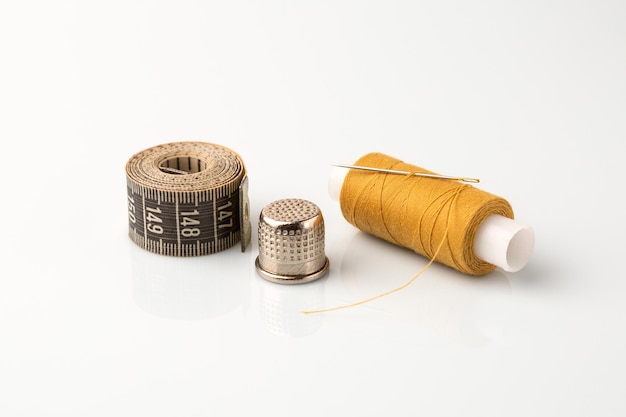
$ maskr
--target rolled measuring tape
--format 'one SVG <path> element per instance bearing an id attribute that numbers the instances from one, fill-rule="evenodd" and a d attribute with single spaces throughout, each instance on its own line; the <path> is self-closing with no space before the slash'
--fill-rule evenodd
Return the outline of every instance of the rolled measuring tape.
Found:
<path id="1" fill-rule="evenodd" d="M 141 248 L 159 254 L 173 256 L 197 256 L 211 254 L 227 249 L 240 242 L 243 253 L 250 242 L 251 230 L 249 215 L 248 181 L 244 163 L 237 153 L 221 145 L 202 142 L 174 142 L 160 145 L 138 152 L 129 159 L 126 165 L 128 205 L 129 237 Z"/>

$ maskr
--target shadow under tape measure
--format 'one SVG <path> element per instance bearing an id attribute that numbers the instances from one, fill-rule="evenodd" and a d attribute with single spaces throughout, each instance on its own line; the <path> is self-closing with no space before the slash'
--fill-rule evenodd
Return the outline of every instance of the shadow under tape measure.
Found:
<path id="1" fill-rule="evenodd" d="M 236 246 L 216 254 L 196 257 L 174 257 L 154 254 L 129 243 L 131 257 L 133 284 L 133 300 L 141 310 L 158 317 L 179 320 L 203 320 L 222 316 L 249 303 L 250 293 L 249 278 L 253 268 L 250 250 L 242 254 L 240 248 Z"/>

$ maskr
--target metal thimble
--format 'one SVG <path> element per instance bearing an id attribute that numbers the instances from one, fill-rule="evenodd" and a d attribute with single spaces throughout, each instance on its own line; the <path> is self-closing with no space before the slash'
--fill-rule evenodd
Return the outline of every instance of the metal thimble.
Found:
<path id="1" fill-rule="evenodd" d="M 329 261 L 325 254 L 325 233 L 323 216 L 318 206 L 306 200 L 298 199 L 283 199 L 271 203 L 262 209 L 259 220 L 258 233 L 258 240 L 259 254 L 255 262 L 257 270 L 260 276 L 269 281 L 285 284 L 296 284 L 310 282 L 322 277 L 328 271 Z"/>

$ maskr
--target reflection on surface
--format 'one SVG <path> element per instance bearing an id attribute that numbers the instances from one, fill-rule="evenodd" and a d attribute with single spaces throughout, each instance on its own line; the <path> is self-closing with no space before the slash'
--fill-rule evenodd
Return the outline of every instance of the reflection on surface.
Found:
<path id="1" fill-rule="evenodd" d="M 473 277 L 435 263 L 406 289 L 368 304 L 369 308 L 388 313 L 419 326 L 433 331 L 449 340 L 468 345 L 481 345 L 493 340 L 503 341 L 507 338 L 506 305 L 510 298 L 511 288 L 507 277 L 503 272 L 495 271 L 483 277 Z M 344 247 L 339 268 L 339 278 L 351 301 L 358 301 L 397 287 L 405 283 L 427 263 L 426 259 L 408 250 L 400 248 L 364 233 L 357 233 Z"/>
<path id="2" fill-rule="evenodd" d="M 131 244 L 132 275 L 133 279 L 133 298 L 139 308 L 158 317 L 182 320 L 197 320 L 217 317 L 234 310 L 249 298 L 248 278 L 250 273 L 250 251 L 242 253 L 238 247 L 207 256 L 179 258 L 153 254 Z"/>
<path id="3" fill-rule="evenodd" d="M 318 309 L 324 305 L 324 289 L 328 275 L 315 281 L 304 284 L 294 285 L 283 285 L 267 281 L 259 277 L 260 295 L 260 310 L 261 317 L 267 329 L 274 334 L 283 336 L 302 337 L 315 333 L 321 326 L 323 317 L 319 314 L 305 315 L 302 311 Z"/>

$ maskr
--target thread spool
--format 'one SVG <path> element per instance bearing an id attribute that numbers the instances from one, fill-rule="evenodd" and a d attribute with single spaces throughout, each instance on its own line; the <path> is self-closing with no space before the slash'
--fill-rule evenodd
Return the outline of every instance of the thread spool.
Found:
<path id="1" fill-rule="evenodd" d="M 332 198 L 340 202 L 342 213 L 348 222 L 363 231 L 428 257 L 432 256 L 435 247 L 445 238 L 448 242 L 435 260 L 471 275 L 484 275 L 499 267 L 508 272 L 517 272 L 527 264 L 534 246 L 534 232 L 531 227 L 515 220 L 511 206 L 505 199 L 472 186 L 451 181 L 430 178 L 404 177 L 398 175 L 333 168 L 329 180 L 329 193 Z M 432 172 L 381 153 L 370 153 L 361 157 L 354 165 L 428 173 Z M 408 230 L 397 232 L 407 220 L 430 218 L 423 226 L 424 230 Z M 403 202 L 392 210 L 383 206 L 394 202 Z M 453 192 L 455 204 L 446 208 L 446 201 L 451 204 Z M 445 210 L 451 210 L 448 219 L 443 219 Z"/>

